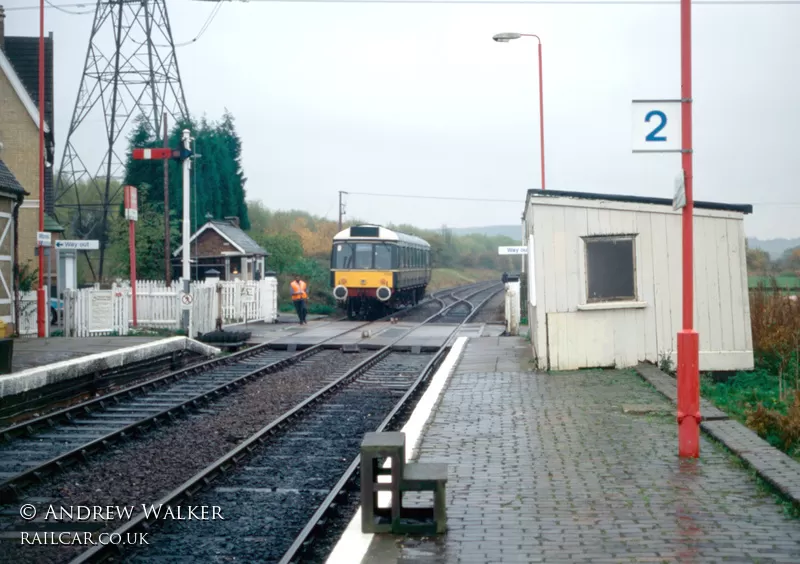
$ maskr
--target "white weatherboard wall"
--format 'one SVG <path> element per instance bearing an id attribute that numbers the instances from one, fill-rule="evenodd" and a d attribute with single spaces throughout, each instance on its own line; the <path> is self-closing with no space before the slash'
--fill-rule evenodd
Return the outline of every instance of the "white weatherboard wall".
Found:
<path id="1" fill-rule="evenodd" d="M 532 333 L 534 350 L 538 352 L 540 365 L 554 370 L 633 365 L 640 361 L 658 362 L 663 354 L 677 362 L 677 333 L 682 326 L 681 212 L 667 205 L 562 197 L 529 197 L 525 213 L 529 232 L 536 242 L 532 253 L 535 301 L 527 305 L 536 329 Z M 700 333 L 700 371 L 753 369 L 753 353 L 742 212 L 696 209 L 694 223 L 694 328 Z M 586 254 L 583 236 L 635 234 L 635 264 L 636 302 L 587 303 Z"/>

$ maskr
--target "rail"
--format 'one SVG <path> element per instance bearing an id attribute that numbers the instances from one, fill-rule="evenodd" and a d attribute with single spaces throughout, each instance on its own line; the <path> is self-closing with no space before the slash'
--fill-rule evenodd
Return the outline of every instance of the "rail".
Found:
<path id="1" fill-rule="evenodd" d="M 230 392 L 255 378 L 278 371 L 303 360 L 323 350 L 326 343 L 336 338 L 335 336 L 302 350 L 290 357 L 277 360 L 234 378 L 227 378 L 219 385 L 202 391 L 195 395 L 88 442 L 66 450 L 56 447 L 52 451 L 41 453 L 48 458 L 0 482 L 0 503 L 9 503 L 19 498 L 21 488 L 43 480 L 46 476 L 61 472 L 75 464 L 107 449 L 118 442 L 138 432 L 143 432 L 147 427 L 197 408 Z M 94 399 L 86 401 L 4 429 L 0 433 L 0 446 L 4 446 L 17 439 L 33 436 L 42 431 L 51 430 L 59 425 L 72 423 L 75 419 L 88 417 L 137 398 L 143 398 L 180 381 L 221 368 L 234 366 L 271 350 L 270 343 L 265 343 L 221 358 L 205 361 Z M 358 330 L 372 322 L 362 322 L 350 330 Z"/>
<path id="2" fill-rule="evenodd" d="M 326 521 L 325 517 L 335 508 L 337 498 L 343 494 L 350 483 L 355 481 L 359 468 L 360 458 L 358 454 L 348 468 L 324 500 L 281 559 L 278 564 L 287 564 L 300 562 L 310 547 L 313 537 L 324 532 L 319 530 Z M 437 367 L 445 357 L 450 348 L 449 344 L 444 344 L 436 355 L 410 388 L 398 401 L 392 410 L 375 431 L 381 432 L 391 425 L 402 411 L 409 405 L 409 400 L 420 392 L 420 384 L 428 378 L 433 371 L 432 367 Z M 470 304 L 473 309 L 459 326 L 465 324 L 495 295 L 503 289 L 501 288 L 491 294 L 476 305 Z M 485 287 L 449 306 L 452 307 L 458 305 L 463 301 L 487 291 Z M 357 489 L 357 484 L 353 483 L 352 486 Z M 453 333 L 457 333 L 458 327 Z"/>
<path id="3" fill-rule="evenodd" d="M 337 390 L 350 383 L 383 359 L 392 351 L 394 346 L 413 332 L 436 318 L 442 312 L 438 312 L 382 348 L 337 379 L 304 400 L 271 422 L 226 454 L 157 501 L 153 505 L 170 506 L 190 498 L 241 461 L 261 443 L 302 414 Z M 74 564 L 92 561 L 101 561 L 113 556 L 115 552 L 123 550 L 121 546 L 98 545 L 83 553 L 70 562 Z M 396 414 L 442 357 L 449 346 L 445 345 L 438 351 L 390 414 Z M 123 535 L 148 528 L 157 520 L 156 516 L 141 513 L 116 529 L 113 533 Z M 470 296 L 486 292 L 486 287 L 473 292 Z M 465 298 L 460 299 L 444 309 L 458 305 Z M 489 298 L 480 303 L 485 303 Z"/>

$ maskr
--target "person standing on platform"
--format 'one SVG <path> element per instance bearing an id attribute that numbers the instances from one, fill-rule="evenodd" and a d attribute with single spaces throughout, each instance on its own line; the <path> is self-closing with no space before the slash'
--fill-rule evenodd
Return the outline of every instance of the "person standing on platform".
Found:
<path id="1" fill-rule="evenodd" d="M 307 324 L 306 319 L 307 310 L 306 305 L 307 297 L 307 286 L 306 282 L 301 280 L 299 275 L 294 275 L 294 281 L 291 282 L 291 298 L 296 309 L 300 324 Z"/>

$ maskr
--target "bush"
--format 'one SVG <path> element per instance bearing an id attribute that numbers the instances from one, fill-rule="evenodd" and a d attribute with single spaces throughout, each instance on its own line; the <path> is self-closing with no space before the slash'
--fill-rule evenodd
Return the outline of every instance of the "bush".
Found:
<path id="1" fill-rule="evenodd" d="M 779 287 L 776 279 L 772 278 L 769 286 L 762 283 L 750 293 L 751 321 L 755 359 L 758 367 L 777 375 L 779 392 L 783 396 L 787 382 L 791 380 L 794 390 L 800 390 L 800 300 L 787 295 Z"/>
<path id="2" fill-rule="evenodd" d="M 708 379 L 703 380 L 701 388 L 703 395 L 712 400 L 716 405 L 744 423 L 772 445 L 796 457 L 800 457 L 800 302 L 780 287 L 777 279 L 772 277 L 767 285 L 763 281 L 750 292 L 751 322 L 756 370 L 749 373 L 738 373 L 725 382 L 715 383 Z"/>

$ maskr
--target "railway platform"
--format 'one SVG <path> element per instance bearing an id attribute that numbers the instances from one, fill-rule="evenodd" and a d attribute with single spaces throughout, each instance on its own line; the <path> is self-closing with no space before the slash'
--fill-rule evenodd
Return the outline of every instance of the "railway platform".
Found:
<path id="1" fill-rule="evenodd" d="M 94 354 L 109 352 L 148 343 L 162 339 L 162 337 L 126 337 L 101 337 L 79 338 L 53 337 L 45 339 L 31 338 L 19 338 L 14 341 L 13 362 L 12 367 L 15 372 Z"/>
<path id="2" fill-rule="evenodd" d="M 327 564 L 502 562 L 800 562 L 800 520 L 789 516 L 773 494 L 761 488 L 752 473 L 731 452 L 703 432 L 699 460 L 678 459 L 674 405 L 665 386 L 666 375 L 643 365 L 635 370 L 587 370 L 558 373 L 535 372 L 528 342 L 519 337 L 472 338 L 455 346 L 427 389 L 436 397 L 421 399 L 405 428 L 408 460 L 448 464 L 447 503 L 447 533 L 438 537 L 405 537 L 361 534 L 360 511 L 352 519 L 328 559 Z M 780 469 L 776 478 L 789 488 L 800 481 L 799 465 L 741 426 L 736 433 L 729 430 L 725 444 L 736 453 L 738 439 L 744 455 L 756 453 L 763 466 Z M 719 413 L 707 424 L 740 425 Z"/>

